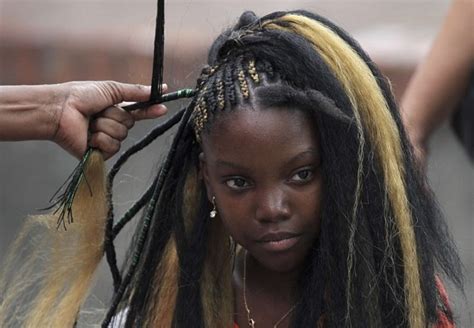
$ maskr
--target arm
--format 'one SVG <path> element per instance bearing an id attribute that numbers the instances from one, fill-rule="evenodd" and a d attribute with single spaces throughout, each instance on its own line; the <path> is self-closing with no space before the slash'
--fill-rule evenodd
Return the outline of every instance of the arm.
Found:
<path id="1" fill-rule="evenodd" d="M 401 105 L 402 115 L 410 138 L 420 160 L 424 163 L 428 139 L 434 130 L 440 126 L 445 119 L 449 117 L 465 92 L 470 75 L 474 66 L 474 0 L 454 0 L 443 25 L 424 61 L 418 67 L 402 99 Z"/>
<path id="2" fill-rule="evenodd" d="M 166 112 L 166 107 L 162 105 L 152 106 L 145 110 L 139 110 L 129 113 L 114 105 L 123 101 L 147 101 L 150 94 L 150 88 L 145 86 L 120 83 L 112 81 L 100 81 L 96 82 L 74 82 L 52 85 L 22 86 L 0 86 L 0 140 L 16 141 L 21 140 L 52 140 L 76 157 L 80 157 L 84 152 L 87 146 L 89 130 L 91 134 L 89 141 L 90 145 L 102 150 L 106 158 L 111 156 L 119 150 L 120 143 L 126 136 L 129 128 L 131 128 L 136 120 L 160 117 Z M 90 127 L 88 122 L 95 117 Z"/>
<path id="3" fill-rule="evenodd" d="M 60 92 L 57 92 L 58 86 L 50 85 L 44 85 L 40 86 L 0 86 L 0 140 L 7 140 L 14 141 L 21 140 L 50 139 L 55 133 L 56 128 L 59 121 L 61 109 L 61 103 L 65 100 L 60 98 Z"/>

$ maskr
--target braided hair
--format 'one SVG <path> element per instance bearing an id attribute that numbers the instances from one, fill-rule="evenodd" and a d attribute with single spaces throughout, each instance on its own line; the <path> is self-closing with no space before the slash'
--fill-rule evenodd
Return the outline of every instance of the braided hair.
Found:
<path id="1" fill-rule="evenodd" d="M 462 289 L 461 265 L 445 224 L 431 192 L 417 167 L 388 82 L 356 42 L 344 31 L 323 17 L 304 11 L 276 12 L 260 18 L 251 12 L 243 13 L 236 25 L 223 32 L 210 47 L 208 61 L 197 81 L 195 96 L 187 106 L 122 155 L 110 173 L 107 185 L 109 201 L 114 177 L 126 160 L 173 126 L 178 125 L 173 141 L 165 159 L 149 187 L 128 212 L 113 226 L 113 208 L 110 204 L 105 231 L 105 251 L 114 280 L 114 294 L 103 323 L 105 328 L 115 321 L 124 322 L 126 327 L 232 327 L 234 311 L 232 281 L 235 246 L 220 220 L 206 220 L 211 209 L 199 171 L 199 158 L 202 140 L 221 116 L 247 106 L 283 106 L 312 113 L 318 130 L 322 160 L 323 192 L 320 235 L 306 258 L 299 282 L 300 302 L 291 316 L 291 327 L 315 327 L 324 317 L 324 327 L 400 327 L 423 328 L 437 322 L 440 297 L 436 283 L 437 274 L 443 274 Z M 123 267 L 118 270 L 113 241 L 124 225 L 138 216 L 139 221 Z"/>
<path id="2" fill-rule="evenodd" d="M 126 273 L 130 279 L 123 282 L 107 318 L 127 308 L 127 326 L 141 325 L 211 327 L 232 326 L 233 300 L 231 282 L 234 253 L 232 241 L 219 221 L 205 220 L 210 209 L 203 183 L 198 174 L 198 160 L 201 138 L 212 129 L 212 124 L 219 116 L 249 104 L 265 106 L 286 105 L 314 113 L 320 136 L 324 184 L 321 234 L 307 259 L 299 281 L 301 301 L 292 317 L 292 327 L 314 327 L 324 313 L 326 327 L 354 326 L 359 327 L 423 327 L 436 322 L 439 296 L 435 281 L 437 273 L 443 273 L 458 285 L 462 285 L 460 263 L 432 195 L 416 166 L 388 83 L 365 53 L 348 34 L 324 18 L 304 11 L 274 13 L 258 19 L 252 12 L 245 12 L 234 27 L 225 31 L 216 39 L 209 52 L 208 63 L 199 77 L 193 101 L 184 109 L 180 127 L 160 174 L 160 182 L 141 222 Z"/>

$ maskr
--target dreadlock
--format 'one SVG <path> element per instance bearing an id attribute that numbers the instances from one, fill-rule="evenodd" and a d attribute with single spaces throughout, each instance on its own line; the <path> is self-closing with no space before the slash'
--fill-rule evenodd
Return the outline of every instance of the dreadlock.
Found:
<path id="1" fill-rule="evenodd" d="M 443 274 L 462 289 L 462 278 L 460 262 L 432 194 L 413 160 L 413 155 L 388 83 L 370 59 L 348 34 L 324 18 L 305 11 L 275 12 L 260 19 L 251 12 L 245 12 L 234 27 L 223 32 L 209 50 L 208 63 L 199 76 L 194 97 L 188 106 L 120 158 L 112 170 L 106 184 L 110 201 L 113 178 L 127 159 L 174 125 L 180 123 L 167 156 L 147 191 L 117 223 L 113 225 L 113 206 L 109 205 L 104 247 L 113 276 L 115 289 L 111 305 L 102 324 L 107 328 L 111 322 L 124 322 L 126 327 L 232 327 L 234 312 L 232 281 L 235 245 L 219 220 L 207 220 L 210 204 L 199 171 L 201 143 L 221 115 L 250 106 L 282 106 L 311 113 L 318 128 L 322 159 L 323 192 L 320 235 L 305 260 L 304 269 L 299 278 L 300 302 L 291 316 L 291 327 L 315 327 L 322 322 L 324 327 L 398 327 L 423 328 L 436 323 L 440 297 L 437 286 L 437 274 Z M 144 208 L 122 270 L 117 267 L 113 241 L 124 225 L 133 219 Z"/>

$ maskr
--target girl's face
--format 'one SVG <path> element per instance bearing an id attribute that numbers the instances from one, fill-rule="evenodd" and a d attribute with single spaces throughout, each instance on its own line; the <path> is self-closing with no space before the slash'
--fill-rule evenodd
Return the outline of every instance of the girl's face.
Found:
<path id="1" fill-rule="evenodd" d="M 231 112 L 225 113 L 214 122 L 210 132 L 203 136 L 203 152 L 201 156 L 201 169 L 206 185 L 209 199 L 215 196 L 218 214 L 218 219 L 222 220 L 233 239 L 244 248 L 265 268 L 279 272 L 288 272 L 300 268 L 306 255 L 318 236 L 320 224 L 320 209 L 322 186 L 320 168 L 321 159 L 318 138 L 313 121 L 308 115 L 299 110 L 284 108 L 269 108 L 257 109 L 237 108 Z"/>

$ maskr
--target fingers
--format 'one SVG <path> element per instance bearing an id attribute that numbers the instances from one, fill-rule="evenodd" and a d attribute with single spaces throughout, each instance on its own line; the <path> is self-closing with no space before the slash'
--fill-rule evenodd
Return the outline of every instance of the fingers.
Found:
<path id="1" fill-rule="evenodd" d="M 151 91 L 151 87 L 138 84 L 131 84 L 123 83 L 112 81 L 102 81 L 100 87 L 104 92 L 110 96 L 111 104 L 119 103 L 125 101 L 146 101 L 149 99 Z M 162 85 L 163 92 L 166 92 L 168 88 L 166 84 Z"/>
<path id="2" fill-rule="evenodd" d="M 126 138 L 128 134 L 128 130 L 131 126 L 129 127 L 123 124 L 112 119 L 108 118 L 99 117 L 91 123 L 90 128 L 90 132 L 95 133 L 102 132 L 117 140 L 122 141 Z"/>
<path id="3" fill-rule="evenodd" d="M 129 129 L 133 127 L 136 120 L 152 119 L 162 116 L 167 112 L 167 108 L 162 104 L 156 104 L 145 109 L 141 109 L 129 112 L 116 105 L 108 107 L 104 110 L 96 115 L 94 120 L 91 121 L 89 130 L 92 134 L 89 140 L 89 145 L 99 149 L 103 152 L 105 159 L 109 158 L 119 151 L 121 142 L 127 137 Z M 110 82 L 117 88 L 123 88 L 122 95 L 133 98 L 123 98 L 122 100 L 128 100 L 141 101 L 148 100 L 149 92 L 149 87 L 138 85 L 125 84 L 114 82 Z M 132 93 L 128 94 L 126 90 L 144 91 L 145 99 L 135 98 L 132 97 Z M 134 93 L 135 97 L 138 94 Z"/>
<path id="4" fill-rule="evenodd" d="M 95 148 L 100 149 L 103 154 L 104 158 L 107 159 L 111 157 L 115 154 L 120 150 L 120 146 L 121 144 L 119 140 L 115 139 L 103 132 L 95 132 L 91 137 L 89 141 L 89 145 Z"/>
<path id="5" fill-rule="evenodd" d="M 154 105 L 144 109 L 140 109 L 130 112 L 130 113 L 133 117 L 136 120 L 140 120 L 157 118 L 167 113 L 168 110 L 166 106 L 162 104 L 157 104 L 159 105 Z"/>
<path id="6" fill-rule="evenodd" d="M 138 84 L 130 84 L 113 81 L 85 81 L 81 82 L 73 82 L 62 84 L 68 94 L 66 104 L 76 110 L 87 116 L 93 115 L 103 110 L 108 107 L 125 101 L 130 102 L 143 102 L 149 100 L 151 91 L 151 87 Z M 166 84 L 163 84 L 163 91 L 166 92 L 168 88 Z"/>
<path id="7" fill-rule="evenodd" d="M 96 120 L 99 118 L 107 118 L 115 121 L 125 126 L 129 129 L 133 127 L 135 119 L 131 113 L 129 113 L 118 106 L 112 106 L 107 108 L 103 111 L 99 113 Z"/>
<path id="8" fill-rule="evenodd" d="M 90 124 L 89 130 L 92 133 L 89 141 L 89 145 L 102 151 L 106 160 L 119 151 L 121 143 L 128 135 L 128 130 L 133 127 L 135 121 L 132 115 L 121 108 L 117 106 L 113 106 L 106 109 L 102 112 Z"/>

